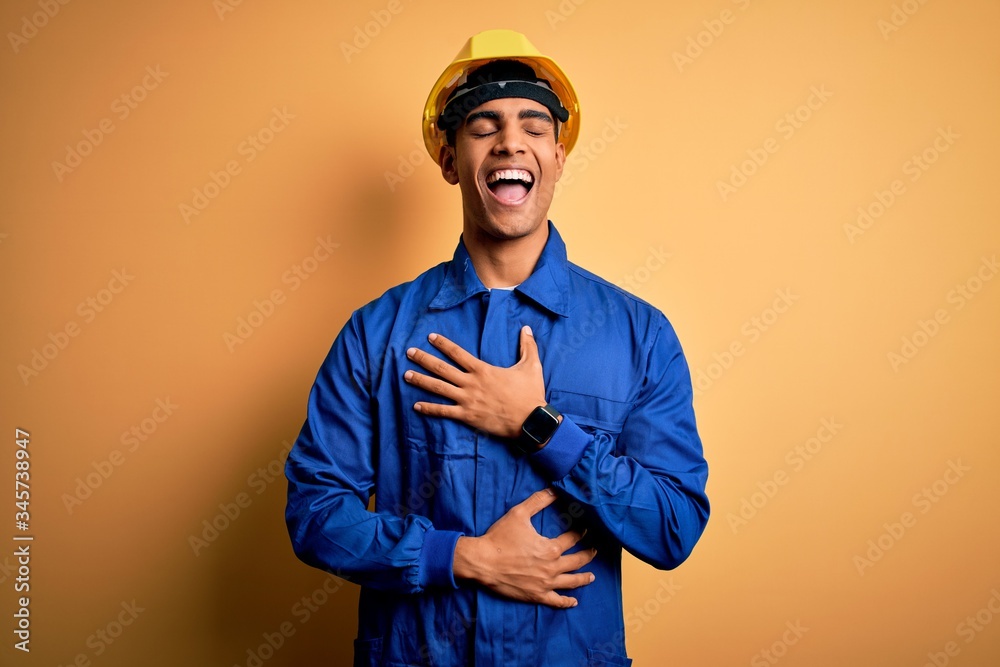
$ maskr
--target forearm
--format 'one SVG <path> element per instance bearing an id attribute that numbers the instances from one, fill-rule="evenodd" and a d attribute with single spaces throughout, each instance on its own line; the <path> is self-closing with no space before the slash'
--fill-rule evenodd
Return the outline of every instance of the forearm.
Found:
<path id="1" fill-rule="evenodd" d="M 452 558 L 459 533 L 435 530 L 428 519 L 415 514 L 402 517 L 367 510 L 358 498 L 349 492 L 325 489 L 321 501 L 315 492 L 300 493 L 291 482 L 286 519 L 294 550 L 299 558 L 310 565 L 336 574 L 356 583 L 374 588 L 404 593 L 418 593 L 431 586 L 455 587 L 452 575 Z"/>
<path id="2" fill-rule="evenodd" d="M 707 473 L 703 460 L 696 456 L 678 457 L 672 464 L 673 470 L 663 461 L 641 463 L 633 457 L 613 455 L 613 439 L 606 434 L 591 436 L 580 429 L 571 419 L 566 419 L 544 450 L 533 455 L 533 461 L 552 481 L 553 487 L 582 506 L 583 512 L 599 519 L 603 526 L 630 553 L 659 568 L 671 570 L 687 558 L 703 531 L 708 519 L 709 509 L 704 493 L 704 480 Z M 657 449 L 670 449 L 672 443 L 664 442 Z"/>

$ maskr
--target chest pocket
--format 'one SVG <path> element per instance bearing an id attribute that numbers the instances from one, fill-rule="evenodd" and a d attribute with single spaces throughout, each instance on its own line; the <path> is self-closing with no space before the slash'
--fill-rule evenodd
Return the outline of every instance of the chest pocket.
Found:
<path id="1" fill-rule="evenodd" d="M 606 433 L 616 439 L 621 432 L 631 407 L 631 403 L 566 390 L 549 389 L 549 402 L 586 432 L 591 434 Z"/>

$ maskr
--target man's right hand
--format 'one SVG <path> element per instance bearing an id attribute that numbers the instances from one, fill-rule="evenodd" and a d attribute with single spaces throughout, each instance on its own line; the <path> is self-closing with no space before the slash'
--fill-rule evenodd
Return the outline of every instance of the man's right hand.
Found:
<path id="1" fill-rule="evenodd" d="M 566 532 L 554 538 L 546 538 L 539 534 L 531 523 L 531 517 L 554 502 L 558 498 L 552 489 L 544 489 L 534 493 L 521 503 L 513 507 L 480 537 L 460 537 L 456 545 L 453 568 L 455 577 L 476 581 L 499 594 L 512 599 L 543 604 L 558 608 L 576 607 L 577 599 L 557 594 L 557 590 L 575 589 L 591 583 L 594 579 L 592 572 L 574 573 L 596 557 L 596 549 L 583 550 L 570 554 L 564 554 L 582 539 L 582 534 L 572 531 Z"/>

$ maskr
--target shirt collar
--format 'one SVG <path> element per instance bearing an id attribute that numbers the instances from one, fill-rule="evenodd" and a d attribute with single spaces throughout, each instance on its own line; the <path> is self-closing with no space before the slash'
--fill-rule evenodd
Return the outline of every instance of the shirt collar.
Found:
<path id="1" fill-rule="evenodd" d="M 565 245 L 553 223 L 548 221 L 548 240 L 531 275 L 514 290 L 519 292 L 550 312 L 564 317 L 568 315 L 569 269 Z M 440 310 L 447 309 L 459 304 L 471 297 L 487 290 L 477 275 L 463 240 L 461 238 L 452 259 L 448 266 L 443 284 L 429 305 L 431 309 Z"/>

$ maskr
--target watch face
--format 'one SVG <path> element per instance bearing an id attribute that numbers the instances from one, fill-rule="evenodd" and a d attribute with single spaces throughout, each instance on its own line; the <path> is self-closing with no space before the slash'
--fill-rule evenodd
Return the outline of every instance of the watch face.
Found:
<path id="1" fill-rule="evenodd" d="M 543 407 L 540 406 L 533 411 L 525 421 L 522 427 L 523 433 L 537 444 L 541 444 L 547 441 L 555 430 L 559 423 L 557 417 Z"/>

